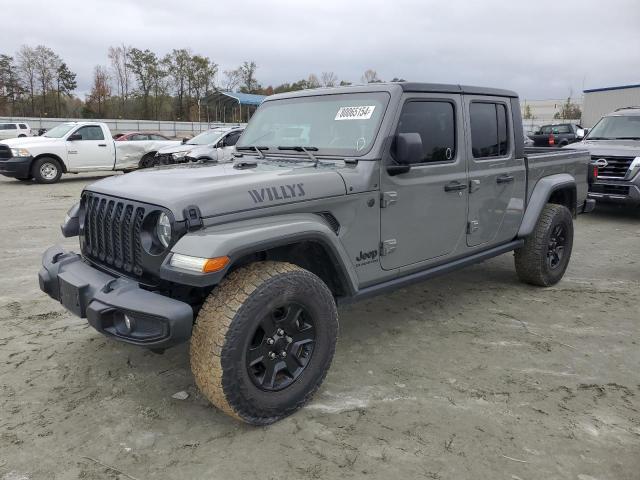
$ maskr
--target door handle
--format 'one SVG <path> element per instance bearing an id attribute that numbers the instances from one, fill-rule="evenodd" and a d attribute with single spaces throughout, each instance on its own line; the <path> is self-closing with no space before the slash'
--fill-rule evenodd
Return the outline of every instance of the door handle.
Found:
<path id="1" fill-rule="evenodd" d="M 457 182 L 452 182 L 444 186 L 444 187 L 445 192 L 455 191 L 459 191 L 467 189 L 467 185 L 463 183 Z"/>
<path id="2" fill-rule="evenodd" d="M 514 177 L 511 175 L 500 175 L 502 176 L 498 176 L 496 180 L 498 184 L 509 183 L 514 181 Z"/>
<path id="3" fill-rule="evenodd" d="M 98 144 L 99 147 L 105 147 L 108 145 L 104 144 Z"/>

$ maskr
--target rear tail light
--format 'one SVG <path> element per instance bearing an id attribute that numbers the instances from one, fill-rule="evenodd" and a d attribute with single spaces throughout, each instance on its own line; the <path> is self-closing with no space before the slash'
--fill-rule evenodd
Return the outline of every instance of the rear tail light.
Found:
<path id="1" fill-rule="evenodd" d="M 555 143 L 555 139 L 553 134 L 550 134 L 548 142 L 549 145 L 554 145 Z"/>

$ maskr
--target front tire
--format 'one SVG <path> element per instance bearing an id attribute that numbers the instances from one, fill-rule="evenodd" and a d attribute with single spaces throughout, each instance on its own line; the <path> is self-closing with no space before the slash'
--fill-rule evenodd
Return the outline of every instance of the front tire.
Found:
<path id="1" fill-rule="evenodd" d="M 323 281 L 311 272 L 290 263 L 268 261 L 254 263 L 231 272 L 208 297 L 198 315 L 191 341 L 191 368 L 199 389 L 217 408 L 238 419 L 254 425 L 266 425 L 290 415 L 307 403 L 324 380 L 334 354 L 338 328 L 337 310 L 332 293 Z"/>
<path id="2" fill-rule="evenodd" d="M 515 251 L 515 264 L 517 275 L 521 281 L 539 286 L 552 286 L 559 282 L 565 273 L 571 256 L 573 240 L 573 219 L 570 211 L 565 206 L 556 204 L 547 204 L 541 213 L 533 233 L 525 239 L 525 245 Z"/>
<path id="3" fill-rule="evenodd" d="M 34 161 L 31 171 L 33 177 L 37 183 L 46 184 L 50 184 L 58 182 L 62 174 L 62 168 L 59 161 L 53 158 L 47 157 L 41 157 Z"/>
<path id="4" fill-rule="evenodd" d="M 148 168 L 154 166 L 154 161 L 155 153 L 157 152 L 151 152 L 146 154 L 142 157 L 142 158 L 139 163 L 139 169 L 143 169 Z"/>

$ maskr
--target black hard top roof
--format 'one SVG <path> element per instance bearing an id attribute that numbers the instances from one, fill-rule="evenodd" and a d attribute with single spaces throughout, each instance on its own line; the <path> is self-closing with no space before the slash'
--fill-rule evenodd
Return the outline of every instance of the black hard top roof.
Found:
<path id="1" fill-rule="evenodd" d="M 406 92 L 429 93 L 449 93 L 475 95 L 480 95 L 517 98 L 518 94 L 513 91 L 494 88 L 448 84 L 405 82 L 377 82 L 361 85 L 354 85 L 325 88 L 320 88 L 286 92 L 267 97 L 265 101 L 306 96 L 313 96 L 325 94 L 337 94 L 374 91 L 391 91 L 399 88 Z"/>
<path id="2" fill-rule="evenodd" d="M 411 82 L 400 82 L 398 83 L 404 91 L 414 92 L 453 93 L 476 95 L 483 95 L 507 97 L 518 97 L 517 93 L 513 91 L 502 89 L 482 87 L 453 84 L 419 83 Z"/>

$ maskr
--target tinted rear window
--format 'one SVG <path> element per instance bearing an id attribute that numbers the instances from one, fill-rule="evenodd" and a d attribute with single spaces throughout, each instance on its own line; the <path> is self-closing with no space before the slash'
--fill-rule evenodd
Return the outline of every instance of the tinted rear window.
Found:
<path id="1" fill-rule="evenodd" d="M 480 158 L 504 156 L 508 153 L 509 145 L 507 111 L 504 104 L 481 102 L 472 102 L 470 105 L 470 119 L 472 139 L 472 153 L 474 158 Z"/>
<path id="2" fill-rule="evenodd" d="M 15 130 L 17 129 L 17 125 L 15 124 L 0 124 L 0 130 Z"/>

